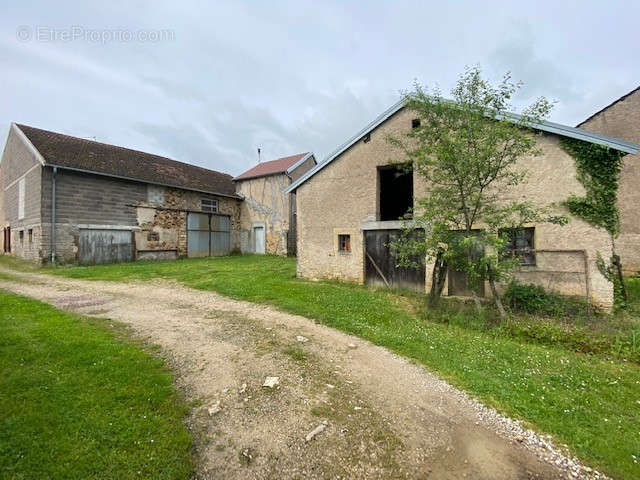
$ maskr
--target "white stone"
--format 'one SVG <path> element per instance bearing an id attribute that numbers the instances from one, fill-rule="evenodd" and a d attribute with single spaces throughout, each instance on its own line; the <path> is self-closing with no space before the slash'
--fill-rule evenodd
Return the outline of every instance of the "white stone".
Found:
<path id="1" fill-rule="evenodd" d="M 306 435 L 305 440 L 307 442 L 311 441 L 313 438 L 324 431 L 328 424 L 329 423 L 325 420 L 319 425 L 314 429 Z"/>
<path id="2" fill-rule="evenodd" d="M 213 416 L 220 412 L 222 410 L 220 401 L 218 401 L 210 407 L 208 408 L 208 412 L 209 416 Z"/>
<path id="3" fill-rule="evenodd" d="M 279 385 L 279 377 L 269 376 L 268 378 L 267 376 L 263 384 L 263 387 L 273 388 L 278 385 Z"/>
<path id="4" fill-rule="evenodd" d="M 296 336 L 296 340 L 301 343 L 305 343 L 309 341 L 309 339 L 301 335 L 297 335 L 299 336 Z"/>

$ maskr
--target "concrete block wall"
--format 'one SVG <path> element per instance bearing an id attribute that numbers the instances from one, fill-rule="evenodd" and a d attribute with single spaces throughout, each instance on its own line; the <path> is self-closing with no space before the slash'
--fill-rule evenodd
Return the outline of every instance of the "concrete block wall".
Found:
<path id="1" fill-rule="evenodd" d="M 0 230 L 6 226 L 11 226 L 11 245 L 12 253 L 28 259 L 37 260 L 42 247 L 40 231 L 41 217 L 41 205 L 40 200 L 43 170 L 41 163 L 33 151 L 26 144 L 16 128 L 11 126 L 2 157 L 0 161 L 0 192 L 2 208 Z M 19 219 L 19 185 L 22 179 L 24 186 L 24 217 Z M 29 242 L 29 230 L 33 232 Z M 23 240 L 21 241 L 21 231 Z"/>

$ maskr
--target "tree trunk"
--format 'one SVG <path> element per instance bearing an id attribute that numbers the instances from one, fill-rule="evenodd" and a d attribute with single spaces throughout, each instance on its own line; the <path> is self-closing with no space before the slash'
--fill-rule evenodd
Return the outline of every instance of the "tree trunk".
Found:
<path id="1" fill-rule="evenodd" d="M 477 295 L 476 291 L 473 288 L 471 289 L 472 293 L 472 297 L 474 301 L 475 306 L 478 313 L 481 313 L 482 311 L 482 305 Z"/>
<path id="2" fill-rule="evenodd" d="M 489 272 L 489 282 L 492 293 L 493 298 L 497 308 L 500 314 L 501 319 L 505 319 L 507 315 L 502 303 L 499 295 L 496 288 L 495 283 L 494 277 Z"/>
<path id="3" fill-rule="evenodd" d="M 612 263 L 615 269 L 615 273 L 617 277 L 620 287 L 620 292 L 624 301 L 627 302 L 627 293 L 623 275 L 622 272 L 622 267 L 619 255 L 615 254 L 612 257 Z"/>
<path id="4" fill-rule="evenodd" d="M 446 260 L 444 258 L 444 252 L 440 250 L 437 255 L 434 263 L 434 267 L 432 273 L 432 279 L 431 288 L 429 296 L 429 306 L 434 307 L 438 305 L 444 286 L 448 268 Z"/>

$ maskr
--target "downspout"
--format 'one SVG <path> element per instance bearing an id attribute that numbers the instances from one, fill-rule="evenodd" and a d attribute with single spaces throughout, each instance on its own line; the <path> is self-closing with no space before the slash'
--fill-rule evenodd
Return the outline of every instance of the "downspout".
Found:
<path id="1" fill-rule="evenodd" d="M 56 257 L 56 181 L 57 167 L 54 166 L 52 170 L 52 195 L 51 218 L 51 261 L 52 265 L 55 265 Z"/>

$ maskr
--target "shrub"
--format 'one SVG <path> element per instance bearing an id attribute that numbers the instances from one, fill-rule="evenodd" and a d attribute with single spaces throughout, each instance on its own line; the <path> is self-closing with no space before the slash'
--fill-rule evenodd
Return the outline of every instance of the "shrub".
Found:
<path id="1" fill-rule="evenodd" d="M 546 291 L 542 286 L 531 284 L 523 284 L 512 281 L 505 292 L 503 297 L 504 303 L 510 307 L 512 311 L 522 312 L 550 317 L 573 317 L 587 315 L 589 306 L 588 303 L 583 299 L 575 297 L 567 297 Z"/>

